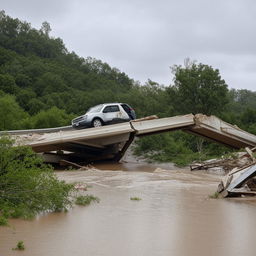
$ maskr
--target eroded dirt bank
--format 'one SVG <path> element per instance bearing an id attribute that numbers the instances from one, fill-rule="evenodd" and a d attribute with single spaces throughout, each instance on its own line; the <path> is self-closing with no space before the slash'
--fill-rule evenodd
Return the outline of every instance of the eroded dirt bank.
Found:
<path id="1" fill-rule="evenodd" d="M 86 207 L 75 207 L 67 213 L 55 213 L 39 217 L 33 221 L 11 220 L 12 228 L 0 227 L 0 255 L 53 256 L 58 255 L 67 256 L 74 255 L 81 256 L 88 255 L 92 256 L 101 255 L 107 256 L 120 255 L 126 256 L 143 255 L 151 256 L 164 255 L 195 255 L 199 256 L 212 255 L 255 255 L 254 247 L 256 234 L 256 201 L 251 199 L 209 199 L 208 195 L 213 194 L 220 180 L 219 176 L 202 172 L 191 172 L 187 170 L 177 170 L 170 166 L 164 166 L 160 168 L 150 165 L 141 165 L 133 163 L 127 163 L 122 165 L 102 165 L 97 167 L 102 170 L 58 172 L 59 178 L 71 182 L 84 182 L 91 186 L 87 192 L 99 197 L 101 201 Z M 23 240 L 26 247 L 24 252 L 11 251 L 19 240 Z M 141 201 L 131 201 L 130 197 L 140 197 Z"/>

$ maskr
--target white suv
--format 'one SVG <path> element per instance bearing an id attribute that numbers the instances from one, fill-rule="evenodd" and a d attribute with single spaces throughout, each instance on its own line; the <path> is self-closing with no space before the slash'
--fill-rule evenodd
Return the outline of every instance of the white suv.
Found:
<path id="1" fill-rule="evenodd" d="M 76 118 L 72 120 L 72 128 L 93 127 L 98 127 L 106 124 L 110 124 L 128 121 L 135 119 L 136 119 L 135 111 L 127 104 L 125 103 L 105 103 L 107 104 L 102 104 L 95 106 L 91 108 L 83 115 Z"/>

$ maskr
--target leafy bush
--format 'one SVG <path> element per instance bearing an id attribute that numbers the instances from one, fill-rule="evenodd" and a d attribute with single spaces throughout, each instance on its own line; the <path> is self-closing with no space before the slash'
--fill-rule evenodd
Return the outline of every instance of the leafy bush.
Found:
<path id="1" fill-rule="evenodd" d="M 48 128 L 62 126 L 70 124 L 70 122 L 73 117 L 72 115 L 68 115 L 64 110 L 61 110 L 56 107 L 52 107 L 51 109 L 45 110 L 40 111 L 40 112 L 31 118 L 31 121 L 34 128 Z"/>
<path id="2" fill-rule="evenodd" d="M 8 221 L 4 216 L 0 216 L 0 226 L 7 226 L 8 225 Z"/>
<path id="3" fill-rule="evenodd" d="M 21 128 L 21 126 L 20 121 L 28 116 L 28 114 L 19 106 L 15 100 L 15 97 L 7 94 L 3 94 L 2 97 L 0 93 L 0 130 L 6 130 L 17 129 Z"/>
<path id="4" fill-rule="evenodd" d="M 20 146 L 13 147 L 13 143 L 8 137 L 0 137 L 0 213 L 5 217 L 19 217 L 30 218 L 41 212 L 52 211 L 59 211 L 66 210 L 72 203 L 70 196 L 74 186 L 58 180 L 50 166 L 43 164 L 42 159 L 37 156 L 30 147 Z"/>
<path id="5" fill-rule="evenodd" d="M 17 247 L 13 249 L 15 250 L 25 250 L 25 246 L 23 241 L 19 241 L 16 246 Z"/>
<path id="6" fill-rule="evenodd" d="M 94 201 L 95 202 L 99 203 L 100 199 L 99 198 L 92 195 L 86 195 L 84 196 L 78 196 L 75 201 L 75 204 L 84 206 L 88 205 L 92 202 Z"/>

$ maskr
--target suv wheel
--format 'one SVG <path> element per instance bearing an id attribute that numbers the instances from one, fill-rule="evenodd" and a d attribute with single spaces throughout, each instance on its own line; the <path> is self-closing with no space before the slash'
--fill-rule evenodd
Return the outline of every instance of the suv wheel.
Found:
<path id="1" fill-rule="evenodd" d="M 95 118 L 92 122 L 92 127 L 99 127 L 103 126 L 103 123 L 101 119 L 97 118 Z"/>

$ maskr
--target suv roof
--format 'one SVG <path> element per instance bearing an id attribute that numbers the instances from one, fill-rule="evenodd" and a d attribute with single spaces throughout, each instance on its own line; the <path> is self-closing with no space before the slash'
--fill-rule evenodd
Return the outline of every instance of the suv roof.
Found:
<path id="1" fill-rule="evenodd" d="M 115 102 L 111 103 L 104 103 L 101 105 L 105 105 L 116 104 L 125 104 L 127 103 L 122 103 Z"/>

